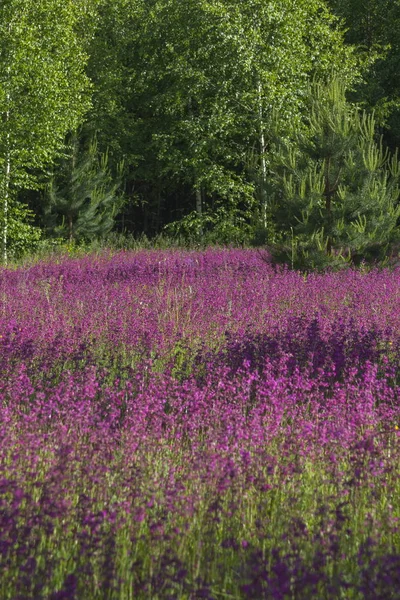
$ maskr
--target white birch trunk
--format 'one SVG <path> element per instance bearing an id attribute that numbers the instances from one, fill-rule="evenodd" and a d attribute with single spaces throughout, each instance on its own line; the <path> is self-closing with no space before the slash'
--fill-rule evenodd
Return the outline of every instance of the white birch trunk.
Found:
<path id="1" fill-rule="evenodd" d="M 262 221 L 265 229 L 267 226 L 267 194 L 266 190 L 267 174 L 267 170 L 265 156 L 265 138 L 263 118 L 262 97 L 262 90 L 261 83 L 259 80 L 258 85 L 258 99 L 259 133 L 260 158 L 261 162 L 261 187 L 260 191 L 261 203 L 261 209 Z"/>
<path id="2" fill-rule="evenodd" d="M 8 223 L 9 201 L 10 173 L 11 175 L 11 164 L 9 142 L 9 133 L 7 133 L 7 141 L 5 173 L 4 188 L 3 211 L 3 263 L 7 266 L 8 256 L 7 250 L 8 248 Z"/>
<path id="3" fill-rule="evenodd" d="M 10 133 L 8 129 L 8 125 L 10 117 L 10 106 L 11 98 L 9 90 L 7 90 L 6 97 L 6 107 L 5 120 L 7 132 L 6 135 L 5 164 L 3 194 L 3 229 L 2 234 L 3 256 L 3 262 L 6 266 L 8 259 L 8 228 L 9 206 L 9 192 L 10 188 L 11 166 Z M 8 66 L 7 72 L 9 78 L 10 75 L 10 68 Z"/>

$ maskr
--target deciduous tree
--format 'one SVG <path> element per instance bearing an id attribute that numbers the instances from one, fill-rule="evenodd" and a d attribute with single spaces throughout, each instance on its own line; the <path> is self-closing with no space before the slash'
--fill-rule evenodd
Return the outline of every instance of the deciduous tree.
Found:
<path id="1" fill-rule="evenodd" d="M 248 209 L 254 202 L 254 181 L 247 172 L 249 150 L 253 147 L 262 182 L 268 177 L 268 148 L 272 119 L 286 132 L 298 123 L 304 107 L 305 90 L 310 76 L 315 73 L 321 74 L 335 68 L 349 81 L 356 71 L 351 49 L 343 46 L 341 32 L 335 28 L 335 21 L 321 0 L 248 0 L 186 0 L 116 0 L 112 4 L 105 2 L 100 9 L 101 21 L 93 46 L 89 72 L 95 85 L 92 127 L 99 132 L 99 144 L 110 148 L 111 157 L 124 157 L 130 173 L 131 188 L 145 189 L 147 203 L 153 194 L 159 212 L 163 194 L 169 193 L 180 196 L 182 212 L 195 208 L 199 217 L 208 210 L 214 211 L 219 203 L 234 210 L 244 201 Z M 265 221 L 267 198 L 261 186 L 258 196 L 261 219 Z M 183 203 L 183 195 L 191 195 L 191 205 Z"/>
<path id="2" fill-rule="evenodd" d="M 87 0 L 1 0 L 0 9 L 0 188 L 3 261 L 7 262 L 9 241 L 9 217 L 17 189 L 37 186 L 37 173 L 50 164 L 62 148 L 65 135 L 68 131 L 77 127 L 90 106 L 90 83 L 85 71 L 87 58 L 79 31 L 85 21 L 86 30 L 92 26 L 93 4 Z"/>

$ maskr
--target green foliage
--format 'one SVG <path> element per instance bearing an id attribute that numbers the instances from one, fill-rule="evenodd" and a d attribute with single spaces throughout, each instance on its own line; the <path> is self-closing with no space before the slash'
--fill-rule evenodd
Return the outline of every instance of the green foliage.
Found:
<path id="1" fill-rule="evenodd" d="M 3 218 L 2 240 L 3 244 L 3 261 L 7 262 L 7 251 L 13 229 L 9 207 L 17 189 L 35 188 L 38 184 L 38 173 L 49 165 L 62 148 L 65 134 L 71 128 L 77 127 L 90 105 L 90 83 L 84 71 L 87 58 L 79 32 L 84 23 L 90 31 L 90 7 L 95 3 L 85 0 L 79 0 L 73 3 L 62 0 L 1 0 L 0 9 L 0 189 Z"/>
<path id="2" fill-rule="evenodd" d="M 329 0 L 328 3 L 334 13 L 343 19 L 346 30 L 346 41 L 356 46 L 359 53 L 377 60 L 372 60 L 363 83 L 357 90 L 357 100 L 370 109 L 373 108 L 378 122 L 385 130 L 385 138 L 392 147 L 400 147 L 400 86 L 398 74 L 398 67 L 400 60 L 400 0 Z"/>
<path id="3" fill-rule="evenodd" d="M 147 221 L 156 221 L 154 227 L 158 232 L 163 210 L 171 220 L 193 211 L 197 199 L 197 213 L 214 209 L 217 201 L 235 211 L 233 200 L 251 185 L 247 167 L 248 148 L 255 147 L 258 158 L 267 153 L 273 108 L 282 129 L 291 130 L 300 119 L 308 79 L 312 73 L 324 74 L 334 66 L 350 82 L 358 71 L 350 48 L 344 48 L 341 33 L 322 1 L 261 0 L 243 1 L 174 0 L 134 1 L 117 0 L 101 4 L 98 30 L 92 44 L 89 73 L 95 85 L 90 123 L 99 133 L 99 147 L 110 148 L 111 160 L 125 159 L 132 198 L 139 199 Z M 201 205 L 195 192 L 201 189 Z M 156 219 L 147 218 L 148 214 L 156 212 Z"/>
<path id="4" fill-rule="evenodd" d="M 34 217 L 34 213 L 25 205 L 15 201 L 9 204 L 7 219 L 8 221 L 8 229 L 9 245 L 8 249 L 9 257 L 14 260 L 19 259 L 28 253 L 34 252 L 39 248 L 42 238 L 42 233 L 41 229 L 33 224 Z M 4 216 L 3 211 L 0 214 L 0 227 L 4 227 Z"/>
<path id="5" fill-rule="evenodd" d="M 7 220 L 21 190 L 32 189 L 27 203 L 36 214 L 43 213 L 40 190 L 53 168 L 54 183 L 44 221 L 50 234 L 84 244 L 89 241 L 102 244 L 114 226 L 118 232 L 145 233 L 150 239 L 165 230 L 184 243 L 245 243 L 250 239 L 286 248 L 284 253 L 294 264 L 296 255 L 324 245 L 328 251 L 313 253 L 312 264 L 328 254 L 335 233 L 331 225 L 323 220 L 323 228 L 312 229 L 308 250 L 301 239 L 299 207 L 302 202 L 288 199 L 300 173 L 318 164 L 318 148 L 301 148 L 311 131 L 306 115 L 314 110 L 309 101 L 308 86 L 313 77 L 323 78 L 339 73 L 343 84 L 362 107 L 373 107 L 378 126 L 389 128 L 384 137 L 393 148 L 398 144 L 398 110 L 400 94 L 397 75 L 400 47 L 400 0 L 329 0 L 217 0 L 113 0 L 74 0 L 3 0 L 0 9 L 0 199 L 3 215 L 3 261 L 17 229 Z M 86 200 L 75 200 L 67 190 L 67 162 L 61 160 L 66 136 L 79 128 L 80 146 L 96 132 L 100 152 L 108 155 L 106 191 L 119 183 L 118 165 L 124 161 L 125 205 L 97 198 L 86 190 Z M 358 158 L 357 169 L 365 174 L 363 208 L 386 186 L 376 173 L 372 177 L 355 149 L 360 135 L 346 120 L 346 110 L 336 98 L 337 107 L 329 101 L 318 108 L 319 126 L 332 119 L 334 149 L 329 167 L 331 184 L 340 171 L 340 190 L 335 191 L 336 200 L 346 187 L 346 205 L 357 207 L 354 193 L 363 184 L 343 180 L 344 167 L 339 167 L 341 158 L 352 148 Z M 353 224 L 353 238 L 343 242 L 345 261 L 363 249 L 360 239 L 373 221 L 369 212 Z M 275 137 L 295 155 L 297 176 L 290 166 L 280 184 L 283 166 L 275 157 Z M 325 202 L 316 200 L 308 219 L 317 221 Z M 314 174 L 313 190 L 311 196 L 318 196 L 318 176 Z M 280 201 L 277 186 L 285 190 L 285 209 Z M 377 233 L 385 228 L 383 217 L 377 225 Z M 333 151 L 325 138 L 323 152 Z M 371 244 L 362 251 L 373 253 Z M 329 12 L 328 5 L 342 21 Z M 353 221 L 346 213 L 341 218 Z"/>
<path id="6" fill-rule="evenodd" d="M 68 239 L 70 243 L 91 240 L 95 238 L 104 238 L 112 229 L 115 217 L 122 206 L 123 198 L 118 192 L 124 166 L 120 164 L 117 176 L 113 178 L 108 167 L 108 154 L 99 155 L 95 138 L 91 141 L 87 150 L 81 151 L 76 136 L 72 140 L 69 158 L 64 160 L 58 172 L 57 179 L 53 178 L 48 186 L 45 216 L 49 229 L 55 236 Z"/>
<path id="7" fill-rule="evenodd" d="M 383 146 L 382 139 L 376 138 L 374 117 L 356 109 L 346 101 L 344 84 L 335 77 L 327 84 L 316 82 L 310 87 L 308 116 L 305 120 L 306 128 L 293 140 L 280 140 L 277 144 L 274 168 L 275 199 L 270 211 L 277 227 L 278 241 L 270 246 L 276 260 L 285 261 L 296 267 L 309 268 L 321 268 L 329 265 L 338 266 L 351 262 L 382 260 L 387 257 L 391 247 L 399 240 L 399 226 L 400 213 L 399 196 L 400 166 L 396 152 L 392 157 Z"/>
<path id="8" fill-rule="evenodd" d="M 49 163 L 62 146 L 66 131 L 78 125 L 90 106 L 90 84 L 84 70 L 87 57 L 82 48 L 76 30 L 80 20 L 83 0 L 69 4 L 61 0 L 1 0 L 0 11 L 0 111 L 4 118 L 0 122 L 0 164 L 4 164 L 7 144 L 12 160 L 12 179 L 15 185 L 25 186 L 35 181 L 35 169 Z"/>
<path id="9" fill-rule="evenodd" d="M 251 237 L 252 229 L 249 223 L 251 217 L 251 213 L 235 208 L 228 208 L 222 205 L 215 209 L 207 209 L 201 214 L 195 211 L 193 211 L 178 221 L 168 224 L 164 229 L 168 235 L 185 240 L 190 243 L 211 244 L 227 244 L 240 245 L 248 243 Z"/>

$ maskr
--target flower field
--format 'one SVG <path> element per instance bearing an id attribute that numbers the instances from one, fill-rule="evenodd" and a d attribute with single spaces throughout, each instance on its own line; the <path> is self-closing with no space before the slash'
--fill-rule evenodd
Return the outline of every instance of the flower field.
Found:
<path id="1" fill-rule="evenodd" d="M 400 270 L 303 275 L 283 269 L 276 270 L 255 250 L 208 250 L 203 252 L 153 251 L 73 258 L 0 272 L 0 551 L 0 596 L 1 600 L 187 599 L 400 599 Z"/>

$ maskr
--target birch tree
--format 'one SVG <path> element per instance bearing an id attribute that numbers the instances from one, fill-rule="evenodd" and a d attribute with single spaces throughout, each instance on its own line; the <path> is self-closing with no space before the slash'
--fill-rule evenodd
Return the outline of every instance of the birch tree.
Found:
<path id="1" fill-rule="evenodd" d="M 84 19 L 87 29 L 92 26 L 94 3 L 87 0 L 2 0 L 0 7 L 0 196 L 2 255 L 4 264 L 8 261 L 9 227 L 16 190 L 23 188 L 34 188 L 37 184 L 37 172 L 47 167 L 61 151 L 65 134 L 78 126 L 90 105 L 90 84 L 84 70 L 87 59 L 82 44 L 82 39 L 78 33 Z"/>
<path id="2" fill-rule="evenodd" d="M 102 129 L 98 141 L 124 155 L 131 179 L 146 182 L 146 193 L 161 180 L 164 185 L 190 197 L 192 210 L 200 217 L 220 206 L 233 209 L 241 203 L 251 207 L 255 206 L 254 183 L 247 170 L 249 149 L 254 148 L 258 172 L 264 185 L 268 176 L 268 152 L 272 126 L 288 130 L 296 125 L 304 108 L 304 97 L 308 80 L 313 73 L 323 74 L 336 66 L 345 79 L 351 79 L 355 71 L 350 48 L 344 48 L 341 32 L 335 28 L 335 21 L 321 0 L 188 0 L 184 2 L 180 0 L 117 0 L 102 7 L 104 23 L 96 40 L 90 71 L 96 86 L 94 98 L 96 130 Z M 267 217 L 267 197 L 261 184 L 258 189 L 257 208 L 264 223 Z"/>

